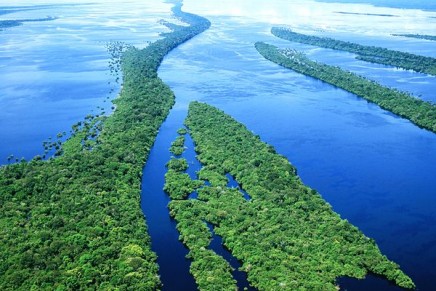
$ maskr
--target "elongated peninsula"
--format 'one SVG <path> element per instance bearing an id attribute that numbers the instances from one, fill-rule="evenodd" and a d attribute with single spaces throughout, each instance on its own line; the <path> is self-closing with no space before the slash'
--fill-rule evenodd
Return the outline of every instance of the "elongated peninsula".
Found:
<path id="1" fill-rule="evenodd" d="M 382 108 L 407 119 L 419 126 L 436 133 L 436 105 L 414 97 L 407 93 L 383 86 L 374 81 L 369 80 L 364 77 L 337 67 L 313 61 L 306 57 L 303 53 L 293 50 L 283 50 L 268 44 L 260 42 L 254 44 L 259 53 L 267 59 L 284 67 L 309 76 L 313 77 L 354 94 L 378 105 Z"/>
<path id="2" fill-rule="evenodd" d="M 413 34 L 391 34 L 394 36 L 398 36 L 411 38 L 427 40 L 434 41 L 436 41 L 436 37 L 435 35 L 431 35 Z"/>
<path id="3" fill-rule="evenodd" d="M 298 33 L 286 28 L 273 27 L 271 30 L 272 34 L 280 38 L 291 41 L 327 48 L 337 50 L 342 50 L 357 54 L 357 59 L 375 63 L 383 64 L 427 74 L 436 75 L 436 60 L 435 58 L 418 55 L 410 53 L 373 46 L 367 46 L 345 41 L 336 40 L 331 38 L 308 35 Z"/>
<path id="4" fill-rule="evenodd" d="M 242 269 L 247 272 L 250 285 L 262 290 L 337 290 L 336 279 L 343 276 L 362 278 L 369 272 L 385 277 L 403 288 L 415 288 L 413 281 L 400 270 L 399 266 L 382 254 L 374 241 L 337 214 L 318 192 L 302 184 L 295 169 L 286 158 L 276 153 L 273 147 L 263 142 L 243 125 L 216 108 L 203 103 L 193 102 L 190 106 L 188 116 L 185 123 L 196 145 L 195 149 L 203 166 L 198 174 L 201 180 L 191 180 L 184 171 L 187 165 L 185 160 L 174 159 L 169 163 L 165 187 L 172 199 L 169 207 L 181 234 L 180 238 L 190 250 L 189 257 L 193 260 L 191 270 L 201 290 L 225 290 L 234 287 L 234 281 L 230 274 L 228 262 L 209 249 L 211 234 L 207 224 L 213 225 L 214 232 L 222 237 L 224 245 L 243 263 Z M 249 200 L 237 188 L 228 188 L 226 174 L 230 174 L 249 195 Z M 186 199 L 191 191 L 198 191 L 198 198 Z M 214 282 L 215 289 L 209 283 Z"/>

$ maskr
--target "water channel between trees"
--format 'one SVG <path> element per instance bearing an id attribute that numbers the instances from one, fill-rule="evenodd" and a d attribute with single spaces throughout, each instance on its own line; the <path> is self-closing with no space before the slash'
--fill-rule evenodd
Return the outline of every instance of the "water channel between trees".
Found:
<path id="1" fill-rule="evenodd" d="M 177 102 L 168 119 L 163 125 L 144 171 L 142 204 L 151 203 L 150 187 L 156 187 L 162 197 L 156 199 L 166 199 L 162 206 L 160 215 L 171 221 L 166 206 L 168 198 L 162 190 L 165 165 L 170 156 L 168 149 L 175 138 L 177 129 L 181 127 L 190 101 L 197 100 L 216 106 L 237 119 L 288 158 L 297 168 L 305 184 L 318 190 L 341 216 L 357 226 L 368 236 L 375 239 L 383 252 L 391 259 L 399 263 L 414 280 L 420 290 L 431 290 L 432 280 L 436 275 L 431 266 L 436 257 L 436 250 L 432 246 L 436 230 L 428 226 L 436 224 L 435 208 L 436 136 L 353 95 L 320 82 L 289 71 L 264 60 L 254 49 L 253 43 L 258 40 L 270 42 L 282 46 L 287 44 L 263 33 L 266 27 L 262 24 L 237 25 L 232 19 L 223 17 L 211 18 L 212 28 L 170 53 L 161 66 L 159 75 L 175 92 Z M 359 290 L 370 288 L 381 290 L 396 290 L 389 283 L 373 276 L 364 281 L 342 279 L 338 282 L 346 290 Z M 161 256 L 157 248 L 161 248 L 164 254 L 172 251 L 173 246 L 166 246 L 165 229 L 155 224 L 148 211 L 144 209 L 150 229 L 154 250 Z M 183 248 L 176 231 L 171 237 Z M 161 265 L 161 275 L 165 285 L 165 266 Z M 361 74 L 371 74 L 362 67 Z M 178 265 L 173 257 L 169 264 Z M 160 160 L 158 168 L 154 163 L 156 159 Z M 160 211 L 151 205 L 153 213 Z M 171 281 L 175 274 L 167 273 Z M 152 231 L 153 227 L 159 229 L 161 233 Z M 175 229 L 175 223 L 167 225 Z M 395 73 L 387 70 L 386 75 Z M 411 83 L 411 87 L 419 85 Z"/>

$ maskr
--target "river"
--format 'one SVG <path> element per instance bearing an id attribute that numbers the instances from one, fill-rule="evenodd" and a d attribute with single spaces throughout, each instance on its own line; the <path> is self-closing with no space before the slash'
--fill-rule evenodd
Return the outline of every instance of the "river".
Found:
<path id="1" fill-rule="evenodd" d="M 435 30 L 435 12 L 428 11 L 374 7 L 365 4 L 341 5 L 284 0 L 264 1 L 221 1 L 218 6 L 209 1 L 185 0 L 185 10 L 207 17 L 212 23 L 211 29 L 176 49 L 166 57 L 159 71 L 161 77 L 176 93 L 176 104 L 161 129 L 144 170 L 143 191 L 141 201 L 148 222 L 154 250 L 158 253 L 162 280 L 167 290 L 195 290 L 193 279 L 188 273 L 189 262 L 184 257 L 187 251 L 177 239 L 178 234 L 166 208 L 169 200 L 162 190 L 165 165 L 170 155 L 168 149 L 186 115 L 189 101 L 198 100 L 215 105 L 242 122 L 292 162 L 305 184 L 318 190 L 341 216 L 360 228 L 366 235 L 375 239 L 384 254 L 400 264 L 416 283 L 419 290 L 432 290 L 436 273 L 432 267 L 436 257 L 436 135 L 418 127 L 346 92 L 282 68 L 263 59 L 254 48 L 254 41 L 265 41 L 284 47 L 297 47 L 319 60 L 343 66 L 388 85 L 412 92 L 426 100 L 435 100 L 436 84 L 433 77 L 356 61 L 351 54 L 292 44 L 275 38 L 268 33 L 272 25 L 288 25 L 302 32 L 311 31 L 337 38 L 435 56 L 436 42 L 392 37 L 390 33 L 411 33 L 432 34 Z M 48 16 L 60 17 L 53 21 L 29 23 L 0 32 L 0 66 L 1 70 L 0 98 L 3 108 L 0 118 L 0 162 L 5 163 L 7 155 L 29 158 L 43 151 L 41 144 L 48 137 L 68 129 L 87 114 L 101 110 L 98 106 L 109 112 L 111 105 L 107 98 L 113 98 L 119 88 L 106 66 L 109 58 L 104 44 L 112 39 L 142 46 L 158 38 L 158 33 L 166 30 L 156 22 L 162 18 L 168 19 L 170 5 L 158 2 L 146 3 L 123 1 L 124 5 L 114 8 L 111 3 L 81 1 L 81 6 L 60 6 L 9 14 L 8 18 L 36 18 Z M 348 290 L 392 290 L 386 281 L 372 277 L 365 281 L 345 280 L 339 283 Z M 393 17 L 337 14 L 338 10 L 354 13 L 361 12 L 397 15 Z"/>

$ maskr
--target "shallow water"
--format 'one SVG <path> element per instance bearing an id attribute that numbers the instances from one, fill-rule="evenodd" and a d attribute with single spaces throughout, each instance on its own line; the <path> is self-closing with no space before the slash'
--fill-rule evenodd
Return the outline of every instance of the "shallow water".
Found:
<path id="1" fill-rule="evenodd" d="M 188 254 L 188 250 L 178 239 L 179 233 L 176 229 L 176 222 L 170 216 L 167 206 L 170 200 L 169 196 L 163 191 L 165 181 L 164 176 L 167 170 L 165 166 L 170 159 L 171 155 L 169 151 L 171 144 L 175 139 L 177 135 L 176 130 L 182 126 L 185 117 L 184 112 L 173 110 L 168 117 L 160 129 L 158 136 L 151 150 L 150 154 L 143 172 L 141 202 L 141 206 L 146 216 L 147 223 L 152 242 L 152 250 L 158 254 L 159 273 L 163 286 L 162 290 L 196 290 L 196 284 L 193 277 L 189 272 L 190 261 L 184 257 Z"/>
<path id="2" fill-rule="evenodd" d="M 377 6 L 381 6 L 381 7 L 385 6 L 389 7 L 405 9 L 419 9 L 432 10 L 436 10 L 436 5 L 433 1 L 423 0 L 398 0 L 394 1 L 386 0 L 316 0 L 320 2 L 341 3 L 365 3 Z"/>
<path id="3" fill-rule="evenodd" d="M 115 82 L 116 77 L 110 74 L 108 63 L 110 58 L 105 45 L 112 40 L 121 41 L 141 47 L 158 38 L 158 33 L 167 30 L 156 22 L 163 18 L 169 18 L 171 5 L 162 3 L 137 3 L 137 1 L 124 1 L 123 5 L 117 5 L 95 1 L 79 4 L 64 4 L 54 1 L 50 6 L 27 5 L 25 10 L 16 8 L 14 13 L 3 14 L 0 19 L 36 19 L 48 16 L 58 17 L 54 21 L 26 22 L 20 26 L 8 28 L 0 31 L 0 102 L 2 106 L 0 117 L 0 164 L 7 163 L 7 156 L 12 154 L 16 157 L 29 159 L 43 152 L 42 142 L 62 131 L 69 132 L 73 124 L 81 120 L 88 114 L 109 113 L 113 104 L 109 101 L 115 97 L 121 86 Z M 0 11 L 11 12 L 11 7 L 0 2 Z M 14 1 L 14 5 L 27 4 L 23 0 Z"/>
<path id="4" fill-rule="evenodd" d="M 223 244 L 222 236 L 217 235 L 214 231 L 214 226 L 208 222 L 208 227 L 212 235 L 212 239 L 210 243 L 209 248 L 222 257 L 228 262 L 233 269 L 232 276 L 236 280 L 239 290 L 245 290 L 244 288 L 248 288 L 246 290 L 257 290 L 250 286 L 247 280 L 247 273 L 239 270 L 242 265 Z M 190 175 L 191 179 L 198 179 L 197 174 L 196 174 L 202 167 L 201 163 L 197 160 L 196 155 L 194 148 L 194 143 L 190 135 L 186 133 L 185 138 L 185 151 L 181 156 L 187 160 L 189 166 L 186 172 Z M 237 187 L 237 183 L 229 174 L 225 176 L 229 179 L 228 187 Z M 190 199 L 195 199 L 198 197 L 190 195 Z"/>

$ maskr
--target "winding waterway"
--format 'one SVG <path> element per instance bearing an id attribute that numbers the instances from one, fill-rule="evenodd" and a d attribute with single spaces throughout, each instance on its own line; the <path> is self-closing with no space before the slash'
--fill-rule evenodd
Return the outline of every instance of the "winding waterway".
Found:
<path id="1" fill-rule="evenodd" d="M 179 234 L 176 228 L 176 222 L 170 218 L 167 206 L 170 200 L 167 194 L 162 190 L 165 182 L 164 177 L 166 170 L 165 164 L 170 160 L 170 156 L 169 148 L 177 135 L 177 129 L 181 127 L 185 117 L 184 112 L 176 110 L 172 110 L 170 114 L 160 129 L 159 133 L 151 151 L 143 173 L 141 201 L 141 206 L 146 216 L 148 228 L 152 241 L 152 250 L 158 254 L 159 273 L 163 284 L 162 290 L 196 290 L 196 284 L 193 277 L 189 272 L 190 261 L 184 257 L 188 254 L 188 249 L 178 240 Z"/>
<path id="2" fill-rule="evenodd" d="M 315 7 L 288 0 L 262 1 L 223 1 L 219 7 L 208 1 L 185 0 L 184 10 L 207 17 L 212 23 L 211 29 L 171 52 L 160 67 L 159 75 L 175 91 L 177 102 L 161 129 L 144 170 L 142 204 L 158 261 L 165 290 L 196 290 L 195 282 L 189 272 L 189 262 L 185 257 L 187 250 L 178 240 L 178 233 L 166 207 L 169 200 L 162 190 L 166 163 L 170 156 L 168 149 L 182 124 L 190 101 L 199 100 L 215 105 L 245 124 L 265 141 L 271 144 L 296 166 L 304 183 L 318 190 L 341 216 L 360 228 L 366 235 L 375 239 L 383 252 L 391 259 L 399 263 L 415 282 L 419 290 L 433 290 L 436 271 L 433 267 L 436 256 L 436 136 L 361 99 L 315 80 L 284 69 L 263 59 L 254 48 L 253 42 L 264 41 L 283 47 L 297 47 L 318 60 L 342 66 L 388 85 L 412 92 L 426 100 L 435 100 L 436 84 L 433 77 L 357 61 L 349 54 L 294 44 L 274 38 L 269 32 L 272 25 L 286 24 L 302 31 L 323 31 L 331 37 L 435 56 L 436 42 L 391 37 L 390 33 L 413 33 L 430 34 L 435 31 L 435 12 L 374 7 L 362 4 L 354 5 L 341 4 L 341 11 L 394 14 L 399 17 L 379 17 L 333 14 L 338 8 L 337 4 L 317 3 Z M 81 6 L 54 6 L 8 14 L 13 19 L 40 18 L 48 15 L 59 18 L 53 21 L 26 23 L 0 32 L 0 66 L 1 70 L 0 98 L 3 108 L 0 118 L 0 164 L 5 163 L 8 154 L 29 158 L 42 152 L 41 143 L 48 137 L 70 129 L 72 125 L 99 106 L 110 112 L 111 103 L 105 100 L 113 97 L 117 88 L 106 66 L 109 58 L 104 44 L 111 40 L 121 40 L 141 47 L 158 38 L 158 33 L 166 29 L 156 21 L 169 16 L 171 5 L 158 2 L 148 3 L 125 1 L 114 10 L 110 3 L 81 1 Z M 341 280 L 340 284 L 349 290 L 391 290 L 392 286 L 383 280 L 373 277 L 361 282 L 354 280 Z"/>

